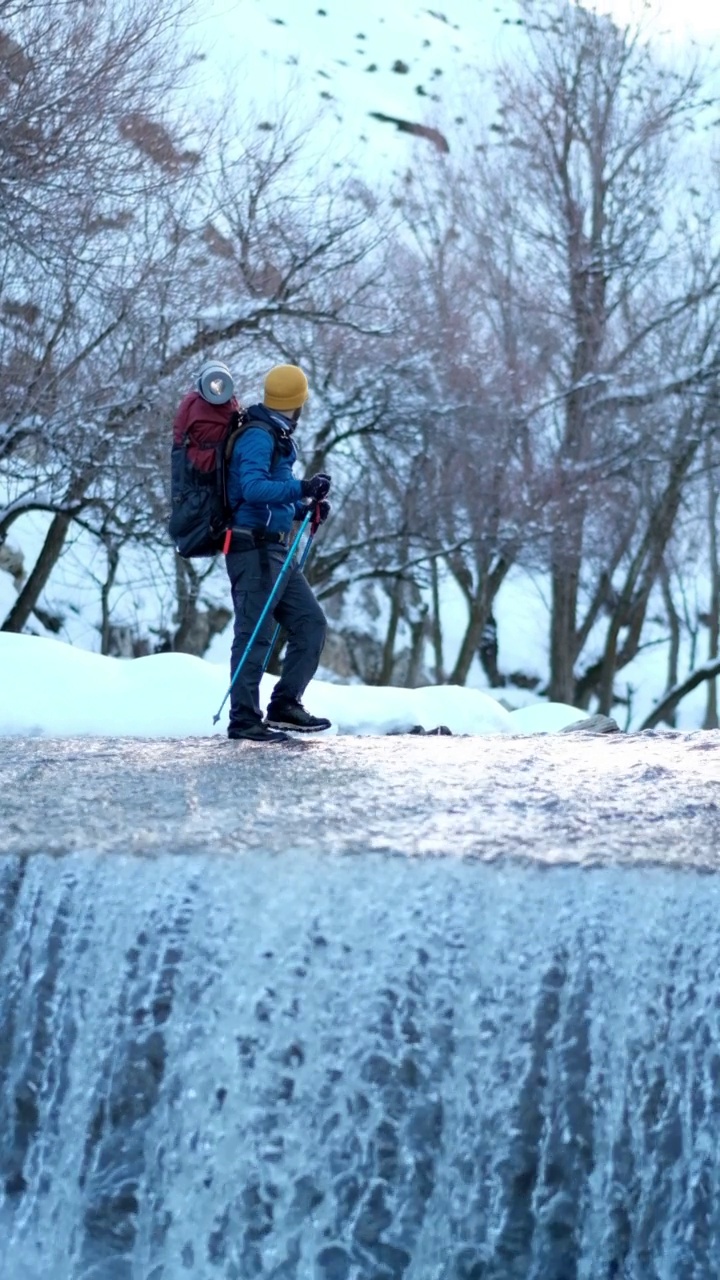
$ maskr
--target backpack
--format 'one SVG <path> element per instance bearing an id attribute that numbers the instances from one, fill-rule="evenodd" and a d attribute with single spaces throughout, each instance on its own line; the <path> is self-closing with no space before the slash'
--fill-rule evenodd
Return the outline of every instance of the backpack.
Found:
<path id="1" fill-rule="evenodd" d="M 215 555 L 223 549 L 231 518 L 227 494 L 227 470 L 237 438 L 252 425 L 274 433 L 262 423 L 251 421 L 235 397 L 221 404 L 210 403 L 196 390 L 192 390 L 181 401 L 173 425 L 173 442 L 171 450 L 171 511 L 168 530 L 178 553 L 185 558 Z"/>

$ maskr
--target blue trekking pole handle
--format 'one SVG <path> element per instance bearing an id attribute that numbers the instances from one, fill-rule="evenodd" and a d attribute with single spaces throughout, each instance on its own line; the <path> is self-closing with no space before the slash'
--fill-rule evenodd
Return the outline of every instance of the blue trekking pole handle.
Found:
<path id="1" fill-rule="evenodd" d="M 241 657 L 227 691 L 213 720 L 213 725 L 218 722 L 224 706 L 231 693 L 232 688 L 249 654 L 281 584 L 289 568 L 311 516 L 310 510 L 308 511 L 293 542 L 256 625 Z"/>
<path id="2" fill-rule="evenodd" d="M 307 561 L 315 535 L 319 527 L 317 507 L 312 521 L 309 535 L 301 557 L 298 564 L 298 568 L 301 573 Z M 262 673 L 265 673 L 279 636 L 282 624 L 278 623 L 273 634 L 262 668 Z"/>

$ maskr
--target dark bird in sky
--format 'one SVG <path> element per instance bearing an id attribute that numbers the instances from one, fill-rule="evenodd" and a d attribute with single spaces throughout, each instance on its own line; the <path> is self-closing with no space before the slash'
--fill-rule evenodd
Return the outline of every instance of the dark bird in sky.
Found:
<path id="1" fill-rule="evenodd" d="M 381 112 L 369 112 L 370 117 L 379 121 L 394 124 L 399 131 L 425 138 L 429 141 L 442 153 L 449 153 L 450 149 L 448 142 L 444 134 L 437 129 L 391 116 Z"/>

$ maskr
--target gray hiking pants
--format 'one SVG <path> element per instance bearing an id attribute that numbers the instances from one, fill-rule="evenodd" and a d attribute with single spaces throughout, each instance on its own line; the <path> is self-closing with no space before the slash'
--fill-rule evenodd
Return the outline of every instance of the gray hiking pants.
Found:
<path id="1" fill-rule="evenodd" d="M 317 668 L 325 639 L 326 619 L 296 561 L 286 575 L 273 608 L 268 613 L 241 671 L 232 687 L 229 728 L 239 728 L 260 722 L 259 685 L 263 664 L 276 624 L 280 623 L 287 633 L 288 639 L 281 677 L 273 691 L 273 698 L 300 699 Z M 265 544 L 248 550 L 232 551 L 225 558 L 231 586 L 235 618 L 231 660 L 231 680 L 287 555 L 287 548 L 278 544 Z"/>

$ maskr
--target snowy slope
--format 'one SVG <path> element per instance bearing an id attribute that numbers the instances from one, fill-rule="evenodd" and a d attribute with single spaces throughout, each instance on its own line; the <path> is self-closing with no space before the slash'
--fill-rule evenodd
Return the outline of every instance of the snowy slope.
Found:
<path id="1" fill-rule="evenodd" d="M 225 698 L 229 677 L 228 667 L 183 654 L 160 654 L 134 660 L 109 658 L 49 639 L 0 633 L 0 668 L 13 674 L 0 688 L 0 735 L 66 736 L 89 735 L 156 737 L 207 736 L 225 731 L 229 707 Z M 479 690 L 446 685 L 413 689 L 337 685 L 314 680 L 307 690 L 307 703 L 316 714 L 327 715 L 333 722 L 331 733 L 368 735 L 401 732 L 418 725 L 428 730 L 444 725 L 453 733 L 477 735 L 552 732 L 585 718 L 578 709 L 554 703 L 536 707 L 531 716 L 522 710 L 510 713 L 491 696 Z M 275 678 L 263 676 L 262 701 L 267 703 Z M 212 721 L 223 705 L 217 727 Z"/>
<path id="2" fill-rule="evenodd" d="M 506 674 L 519 671 L 544 683 L 548 679 L 549 587 L 545 576 L 514 568 L 504 583 L 494 606 L 498 627 L 500 670 Z M 80 532 L 56 568 L 41 601 L 45 610 L 62 614 L 63 624 L 56 638 L 86 651 L 99 651 L 99 587 L 105 568 L 94 541 Z M 129 633 L 157 639 L 164 628 L 172 629 L 174 602 L 170 581 L 164 582 L 158 571 L 150 579 L 146 562 L 125 557 L 112 599 L 113 624 L 127 627 Z M 635 729 L 652 709 L 666 685 L 669 642 L 663 625 L 649 623 L 646 629 L 646 648 L 616 677 L 615 690 L 624 701 L 611 711 L 622 729 Z M 229 625 L 209 646 L 206 664 L 190 658 L 187 672 L 190 701 L 198 694 L 207 698 L 206 667 L 214 673 L 210 683 L 219 701 L 229 668 L 232 629 Z M 440 591 L 446 666 L 450 668 L 458 653 L 466 624 L 466 606 L 456 586 L 445 580 Z M 23 547 L 27 564 L 32 564 L 40 549 L 48 520 L 45 516 L 24 517 L 13 527 L 12 542 Z M 702 727 L 707 693 L 704 683 L 683 700 L 677 711 L 677 727 L 686 731 Z M 536 692 L 509 685 L 491 694 L 513 709 L 545 704 Z M 227 605 L 227 584 L 221 565 L 204 587 L 203 598 Z M 5 618 L 16 594 L 10 576 L 0 570 L 0 615 Z M 472 663 L 467 688 L 491 693 L 478 658 Z M 432 728 L 412 700 L 413 691 L 397 691 L 410 697 L 401 723 L 423 723 Z M 683 635 L 679 672 L 684 677 L 693 665 L 690 637 Z M 34 617 L 27 629 L 42 638 L 54 638 Z M 706 655 L 707 632 L 702 629 L 694 665 Z M 390 728 L 395 722 L 392 717 L 370 716 L 370 723 Z M 338 679 L 321 668 L 318 675 L 328 680 Z M 336 715 L 335 703 L 327 706 L 328 714 Z M 589 660 L 592 638 L 582 661 Z M 8 671 L 8 653 L 0 670 Z M 352 722 L 354 711 L 350 705 L 347 718 Z M 5 695 L 0 691 L 0 713 Z M 178 727 L 178 733 L 195 730 Z M 169 724 L 165 733 L 177 731 Z M 441 714 L 432 723 L 444 722 Z M 6 726 L 1 732 L 15 731 Z"/>

